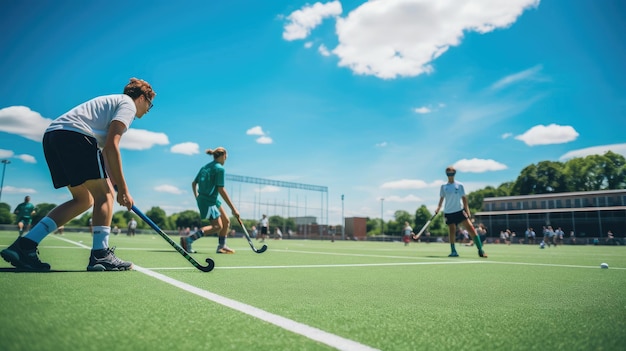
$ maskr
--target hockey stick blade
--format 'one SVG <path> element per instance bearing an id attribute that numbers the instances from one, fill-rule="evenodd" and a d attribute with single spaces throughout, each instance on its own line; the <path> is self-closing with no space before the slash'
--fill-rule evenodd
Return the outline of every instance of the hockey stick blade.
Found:
<path id="1" fill-rule="evenodd" d="M 256 249 L 243 223 L 240 218 L 237 218 L 239 223 L 241 226 L 244 232 L 246 238 L 250 246 L 253 251 L 260 254 L 261 253 L 265 252 L 267 249 L 267 245 L 263 245 L 260 249 Z"/>
<path id="2" fill-rule="evenodd" d="M 179 245 L 175 242 L 162 230 L 148 217 L 144 214 L 133 204 L 132 209 L 133 213 L 134 212 L 145 222 L 173 247 L 189 262 L 195 267 L 200 270 L 204 272 L 209 272 L 213 270 L 215 265 L 214 261 L 208 257 L 206 260 L 207 265 L 203 266 L 199 263 L 192 257 Z"/>

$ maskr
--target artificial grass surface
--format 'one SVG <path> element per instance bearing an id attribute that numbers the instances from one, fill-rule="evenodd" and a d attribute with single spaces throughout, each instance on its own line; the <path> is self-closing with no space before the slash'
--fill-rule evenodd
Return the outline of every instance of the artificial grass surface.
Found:
<path id="1" fill-rule="evenodd" d="M 117 256 L 177 280 L 380 350 L 621 350 L 626 343 L 626 247 L 565 246 L 540 250 L 537 246 L 507 245 L 487 245 L 488 260 L 478 258 L 475 248 L 456 245 L 461 258 L 448 258 L 449 244 L 412 244 L 406 247 L 401 243 L 302 241 L 269 241 L 267 253 L 254 254 L 244 239 L 229 239 L 228 245 L 237 250 L 235 255 L 215 255 L 216 238 L 203 238 L 193 245 L 200 253 L 192 255 L 201 262 L 208 256 L 216 261 L 214 272 L 204 273 L 193 268 L 158 235 L 138 235 L 134 237 L 110 236 L 111 245 L 118 245 Z M 331 347 L 208 300 L 139 272 L 85 272 L 89 251 L 72 243 L 81 242 L 90 248 L 90 234 L 66 233 L 60 241 L 58 236 L 46 238 L 40 246 L 41 259 L 51 264 L 56 273 L 14 273 L 7 262 L 0 262 L 0 282 L 4 290 L 0 297 L 0 350 L 94 350 L 106 347 L 122 350 L 326 350 Z M 15 237 L 14 232 L 0 232 L 0 249 L 9 245 Z M 602 261 L 610 264 L 608 270 L 598 268 Z"/>

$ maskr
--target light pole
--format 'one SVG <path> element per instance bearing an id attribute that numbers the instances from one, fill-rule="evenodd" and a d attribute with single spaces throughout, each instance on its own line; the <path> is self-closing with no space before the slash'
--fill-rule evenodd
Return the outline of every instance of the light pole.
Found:
<path id="1" fill-rule="evenodd" d="M 344 208 L 344 196 L 342 193 L 341 197 L 342 205 L 342 240 L 345 240 L 345 225 Z"/>
<path id="2" fill-rule="evenodd" d="M 383 206 L 384 198 L 379 199 L 381 200 L 381 234 L 383 238 L 383 242 L 385 240 L 384 237 L 384 225 L 383 210 Z"/>
<path id="3" fill-rule="evenodd" d="M 10 160 L 4 159 L 1 161 L 3 165 L 3 170 L 2 177 L 0 183 L 0 201 L 1 199 L 2 192 L 3 188 L 4 178 L 6 169 L 6 165 L 11 163 Z"/>

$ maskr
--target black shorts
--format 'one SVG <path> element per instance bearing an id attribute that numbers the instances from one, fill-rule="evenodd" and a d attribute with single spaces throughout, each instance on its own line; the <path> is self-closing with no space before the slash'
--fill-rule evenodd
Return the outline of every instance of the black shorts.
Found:
<path id="1" fill-rule="evenodd" d="M 455 224 L 455 225 L 460 223 L 467 219 L 467 217 L 464 211 L 462 210 L 463 211 L 453 212 L 455 213 L 444 214 L 445 217 L 445 221 L 447 225 Z"/>
<path id="2" fill-rule="evenodd" d="M 267 235 L 268 231 L 268 227 L 261 227 L 261 234 L 263 235 Z"/>
<path id="3" fill-rule="evenodd" d="M 83 184 L 86 180 L 107 178 L 102 154 L 98 146 L 95 138 L 76 132 L 61 130 L 45 132 L 42 142 L 45 156 L 52 179 L 55 188 L 70 186 L 74 187 Z"/>

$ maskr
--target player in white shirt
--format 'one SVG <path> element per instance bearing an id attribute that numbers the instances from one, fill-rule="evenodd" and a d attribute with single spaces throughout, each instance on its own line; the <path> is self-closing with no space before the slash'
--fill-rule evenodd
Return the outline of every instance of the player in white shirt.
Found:
<path id="1" fill-rule="evenodd" d="M 37 252 L 37 246 L 48 234 L 93 207 L 93 244 L 87 271 L 118 271 L 132 269 L 132 263 L 120 260 L 108 246 L 108 240 L 113 212 L 113 202 L 116 197 L 118 204 L 131 209 L 133 205 L 133 199 L 126 184 L 123 172 L 119 144 L 122 136 L 128 129 L 135 118 L 142 118 L 153 106 L 152 101 L 156 95 L 149 83 L 132 77 L 122 93 L 97 97 L 79 105 L 52 121 L 44 134 L 42 143 L 44 153 L 55 189 L 67 187 L 72 195 L 72 199 L 54 208 L 28 233 L 0 253 L 3 258 L 19 269 L 34 271 L 50 271 L 50 265 L 40 261 Z M 116 196 L 111 185 L 115 185 L 118 192 Z"/>
<path id="2" fill-rule="evenodd" d="M 448 178 L 448 182 L 440 187 L 440 200 L 437 208 L 435 214 L 439 212 L 445 199 L 444 216 L 449 229 L 449 238 L 451 249 L 451 253 L 448 257 L 457 257 L 459 256 L 455 248 L 455 237 L 458 224 L 462 224 L 464 228 L 468 230 L 470 236 L 476 245 L 480 257 L 487 258 L 487 254 L 482 250 L 482 242 L 470 220 L 470 213 L 468 203 L 463 184 L 454 180 L 456 171 L 452 166 L 446 167 L 446 174 Z"/>

